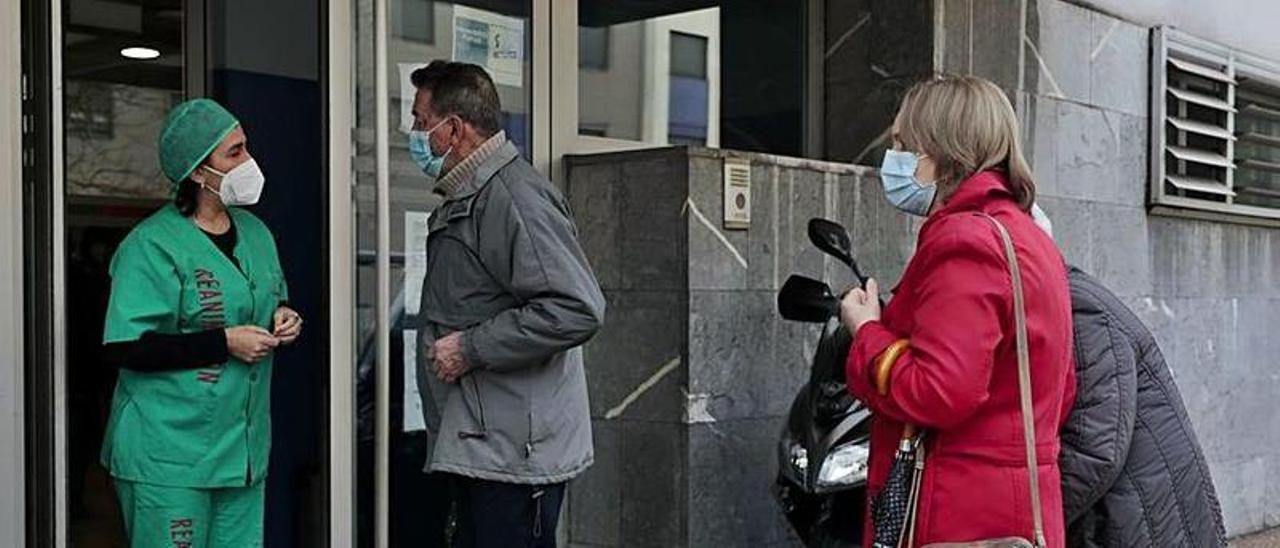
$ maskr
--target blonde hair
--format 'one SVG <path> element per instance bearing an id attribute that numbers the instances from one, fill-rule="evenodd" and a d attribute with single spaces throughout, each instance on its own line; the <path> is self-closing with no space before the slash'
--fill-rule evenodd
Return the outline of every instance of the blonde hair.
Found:
<path id="1" fill-rule="evenodd" d="M 1029 211 L 1035 200 L 1035 186 L 1031 172 L 1022 154 L 1019 139 L 1019 125 L 1013 108 L 1003 91 L 990 81 L 978 77 L 943 75 L 920 82 L 911 87 L 904 96 L 897 120 L 897 140 L 908 149 L 933 158 L 937 168 L 940 197 L 949 197 L 959 184 L 970 177 L 987 170 L 1000 170 L 1004 172 L 1008 189 L 1024 211 Z"/>

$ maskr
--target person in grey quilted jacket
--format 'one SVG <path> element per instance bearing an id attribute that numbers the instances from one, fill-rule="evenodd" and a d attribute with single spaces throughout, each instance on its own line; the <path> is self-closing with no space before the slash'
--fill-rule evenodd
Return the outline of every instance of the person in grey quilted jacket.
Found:
<path id="1" fill-rule="evenodd" d="M 409 152 L 444 201 L 431 213 L 426 244 L 428 265 L 421 296 L 418 336 L 418 381 L 428 433 L 427 468 L 454 479 L 458 520 L 454 546 L 465 548 L 552 548 L 566 483 L 586 470 L 594 460 L 588 392 L 581 347 L 604 325 L 606 302 L 578 238 L 577 229 L 561 191 L 524 159 L 502 129 L 499 95 L 486 70 L 474 64 L 436 61 L 410 75 L 416 89 Z"/>
<path id="2" fill-rule="evenodd" d="M 1068 545 L 1074 547 L 1111 547 L 1206 548 L 1226 546 L 1225 530 L 1217 495 L 1202 451 L 1173 378 L 1155 340 L 1136 315 L 1098 281 L 1076 267 L 1068 270 L 1072 303 L 1078 389 L 1075 406 L 1061 434 L 1062 448 L 1060 463 Z"/>

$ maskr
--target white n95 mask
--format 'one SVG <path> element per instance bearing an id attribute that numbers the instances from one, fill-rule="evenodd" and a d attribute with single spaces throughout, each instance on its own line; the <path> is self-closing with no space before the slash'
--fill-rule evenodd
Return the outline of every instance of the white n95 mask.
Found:
<path id="1" fill-rule="evenodd" d="M 265 177 L 255 160 L 251 158 L 225 174 L 205 165 L 204 169 L 222 177 L 221 190 L 217 192 L 225 206 L 244 206 L 256 204 L 259 199 L 265 183 Z M 208 186 L 202 184 L 208 191 L 213 192 Z"/>

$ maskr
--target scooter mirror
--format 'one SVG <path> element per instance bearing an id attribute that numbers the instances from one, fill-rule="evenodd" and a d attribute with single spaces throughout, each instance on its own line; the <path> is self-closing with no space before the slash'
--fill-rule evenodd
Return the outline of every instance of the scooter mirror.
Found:
<path id="1" fill-rule="evenodd" d="M 847 231 L 842 225 L 829 220 L 818 218 L 814 218 L 809 221 L 808 232 L 810 239 L 815 246 L 824 252 L 835 257 L 847 265 L 852 266 L 853 262 L 851 239 Z"/>
<path id="2" fill-rule="evenodd" d="M 865 286 L 867 278 L 862 272 L 853 256 L 851 239 L 846 229 L 841 225 L 835 222 L 819 218 L 814 218 L 809 221 L 808 228 L 808 233 L 812 243 L 818 248 L 824 252 L 835 257 L 843 263 L 851 268 L 860 285 Z"/>
<path id="3" fill-rule="evenodd" d="M 784 319 L 809 323 L 824 323 L 839 313 L 839 301 L 833 294 L 829 286 L 823 282 L 802 276 L 792 275 L 787 280 L 778 295 L 778 306 L 780 314 Z"/>

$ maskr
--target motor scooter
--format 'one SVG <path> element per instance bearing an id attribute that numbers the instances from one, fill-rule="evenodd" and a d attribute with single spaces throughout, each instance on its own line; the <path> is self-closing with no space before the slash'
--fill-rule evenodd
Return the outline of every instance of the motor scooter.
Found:
<path id="1" fill-rule="evenodd" d="M 845 368 L 852 337 L 839 318 L 840 299 L 825 282 L 793 273 L 778 294 L 777 303 L 780 315 L 786 320 L 824 325 L 811 365 L 810 378 L 795 397 L 778 445 L 778 473 L 774 494 L 789 522 L 807 547 L 860 547 L 863 532 L 871 411 L 849 394 L 845 380 Z M 813 245 L 850 268 L 858 283 L 865 286 L 866 280 L 853 256 L 851 240 L 846 229 L 837 223 L 823 219 L 811 219 L 807 232 Z"/>

